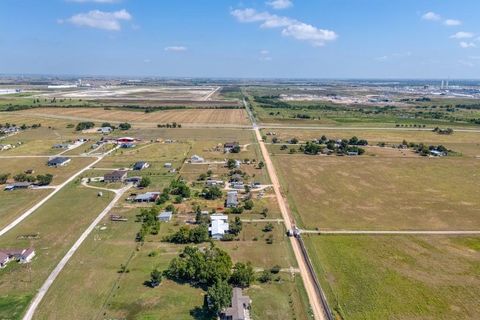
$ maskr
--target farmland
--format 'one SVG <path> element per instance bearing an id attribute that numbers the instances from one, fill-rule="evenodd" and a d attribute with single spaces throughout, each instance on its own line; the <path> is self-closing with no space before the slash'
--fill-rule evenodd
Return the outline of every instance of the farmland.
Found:
<path id="1" fill-rule="evenodd" d="M 326 291 L 332 308 L 344 319 L 474 319 L 480 313 L 477 298 L 480 293 L 480 255 L 478 238 L 453 237 L 389 236 L 307 236 L 306 241 L 318 275 Z"/>
<path id="2" fill-rule="evenodd" d="M 175 122 L 185 125 L 217 124 L 228 125 L 248 125 L 246 111 L 242 109 L 193 109 L 165 110 L 147 113 L 139 111 L 128 111 L 119 109 L 115 110 L 107 110 L 100 108 L 37 108 L 35 109 L 16 112 L 16 114 L 23 114 L 40 118 L 50 118 L 67 120 L 72 121 L 83 121 L 87 120 L 99 122 L 122 122 L 126 121 L 145 126 L 170 123 Z"/>

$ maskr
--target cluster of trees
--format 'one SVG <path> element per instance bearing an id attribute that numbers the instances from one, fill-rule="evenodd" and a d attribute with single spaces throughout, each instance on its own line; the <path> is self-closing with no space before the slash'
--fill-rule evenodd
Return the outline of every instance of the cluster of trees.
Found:
<path id="1" fill-rule="evenodd" d="M 159 212 L 158 208 L 154 207 L 149 208 L 151 209 L 142 209 L 140 214 L 136 217 L 142 222 L 141 230 L 137 233 L 136 240 L 139 242 L 143 242 L 146 235 L 150 234 L 154 235 L 158 234 L 160 227 L 160 223 L 156 218 Z"/>
<path id="2" fill-rule="evenodd" d="M 28 182 L 33 183 L 39 186 L 44 186 L 48 185 L 52 182 L 53 178 L 53 174 L 37 175 L 35 176 L 23 173 L 19 173 L 12 177 L 17 182 Z M 6 173 L 4 174 L 0 174 L 0 184 L 5 184 L 10 176 L 10 173 Z"/>
<path id="3" fill-rule="evenodd" d="M 145 176 L 144 175 L 138 184 L 138 187 L 143 188 L 144 188 L 148 187 L 151 183 L 151 179 L 149 177 Z"/>
<path id="4" fill-rule="evenodd" d="M 275 265 L 269 270 L 264 270 L 260 275 L 258 278 L 258 282 L 259 281 L 262 283 L 267 283 L 273 280 L 273 275 L 277 274 L 281 271 L 281 267 L 277 265 Z"/>
<path id="5" fill-rule="evenodd" d="M 130 124 L 126 122 L 124 123 L 120 123 L 118 127 L 121 130 L 125 130 L 123 131 L 131 129 L 131 124 Z"/>
<path id="6" fill-rule="evenodd" d="M 368 145 L 368 141 L 363 139 L 359 139 L 355 136 L 348 140 L 344 139 L 339 142 L 331 139 L 327 139 L 326 135 L 322 137 L 316 141 L 312 142 L 308 141 L 305 145 L 300 146 L 300 150 L 306 154 L 311 155 L 316 155 L 321 152 L 325 149 L 335 152 L 336 154 L 343 155 L 353 152 L 360 155 L 366 151 L 358 146 L 364 146 Z"/>
<path id="7" fill-rule="evenodd" d="M 427 126 L 424 124 L 417 124 L 419 125 L 415 124 L 396 124 L 397 129 L 399 127 L 405 127 L 424 128 Z"/>
<path id="8" fill-rule="evenodd" d="M 190 228 L 186 226 L 182 226 L 178 231 L 172 234 L 165 237 L 163 241 L 179 244 L 196 243 L 196 244 L 208 241 L 209 239 L 208 226 L 205 224 L 201 224 L 193 228 Z"/>
<path id="9" fill-rule="evenodd" d="M 231 304 L 232 285 L 244 288 L 249 286 L 255 279 L 255 274 L 251 264 L 238 262 L 234 266 L 228 253 L 216 247 L 213 244 L 204 250 L 200 250 L 198 247 L 187 246 L 180 255 L 172 260 L 164 274 L 170 279 L 183 282 L 187 282 L 193 285 L 206 288 L 207 294 L 207 311 L 214 315 L 218 314 L 223 309 Z"/>
<path id="10" fill-rule="evenodd" d="M 448 149 L 445 146 L 441 145 L 430 145 L 428 146 L 422 143 L 418 144 L 413 143 L 409 143 L 409 147 L 414 149 L 416 153 L 420 154 L 422 156 L 426 156 L 430 155 L 433 150 L 445 153 L 446 154 L 447 154 L 453 151 Z"/>
<path id="11" fill-rule="evenodd" d="M 221 190 L 218 186 L 211 186 L 209 187 L 205 187 L 202 191 L 202 193 L 201 193 L 204 198 L 208 200 L 215 200 L 222 197 L 223 196 L 223 192 Z"/>
<path id="12" fill-rule="evenodd" d="M 184 198 L 189 198 L 191 195 L 191 191 L 184 180 L 178 179 L 179 180 L 175 180 L 171 181 L 170 186 L 166 188 L 165 187 L 156 202 L 159 205 L 163 204 L 169 200 L 170 200 L 170 195 L 174 195 L 175 197 L 175 201 L 176 203 L 180 203 L 182 202 Z"/>
<path id="13" fill-rule="evenodd" d="M 183 126 L 180 124 L 175 123 L 177 122 L 171 122 L 173 123 L 162 124 L 158 124 L 157 127 L 160 128 L 180 128 Z"/>
<path id="14" fill-rule="evenodd" d="M 442 129 L 438 127 L 435 127 L 432 131 L 442 135 L 449 135 L 453 134 L 454 130 L 452 128 Z"/>
<path id="15" fill-rule="evenodd" d="M 76 131 L 78 131 L 87 130 L 92 128 L 96 125 L 92 122 L 79 122 L 76 126 Z"/>

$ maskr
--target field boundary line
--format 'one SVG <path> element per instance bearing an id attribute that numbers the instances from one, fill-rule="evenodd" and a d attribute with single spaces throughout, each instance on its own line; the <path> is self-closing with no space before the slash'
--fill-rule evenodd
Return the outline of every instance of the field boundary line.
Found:
<path id="1" fill-rule="evenodd" d="M 480 230 L 417 230 L 355 230 L 300 230 L 300 234 L 337 235 L 347 235 L 351 234 L 356 235 L 420 235 L 480 235 Z"/>

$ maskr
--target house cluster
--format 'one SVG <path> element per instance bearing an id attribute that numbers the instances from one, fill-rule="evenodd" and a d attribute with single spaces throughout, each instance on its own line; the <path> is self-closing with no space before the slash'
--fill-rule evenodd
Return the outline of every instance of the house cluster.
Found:
<path id="1" fill-rule="evenodd" d="M 232 291 L 232 295 L 231 302 L 230 306 L 224 309 L 220 314 L 220 320 L 251 320 L 250 313 L 251 305 L 251 301 L 250 297 L 243 295 L 242 288 L 235 287 Z"/>
<path id="2" fill-rule="evenodd" d="M 35 255 L 35 250 L 32 248 L 28 248 L 26 249 L 10 249 L 6 250 L 0 249 L 0 268 L 5 268 L 9 262 L 14 261 L 16 261 L 23 264 L 23 263 L 27 263 L 31 262 L 31 261 Z"/>
<path id="3" fill-rule="evenodd" d="M 16 126 L 9 126 L 7 127 L 1 127 L 0 130 L 0 135 L 9 135 L 17 133 L 20 131 L 20 128 Z"/>
<path id="4" fill-rule="evenodd" d="M 47 165 L 50 167 L 59 167 L 64 166 L 71 162 L 71 159 L 67 157 L 55 157 L 48 160 Z"/>

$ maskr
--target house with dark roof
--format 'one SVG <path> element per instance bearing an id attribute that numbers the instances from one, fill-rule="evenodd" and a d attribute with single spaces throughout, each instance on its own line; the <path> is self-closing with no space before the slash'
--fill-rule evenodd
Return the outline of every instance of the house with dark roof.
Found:
<path id="1" fill-rule="evenodd" d="M 110 183 L 119 182 L 124 182 L 127 176 L 127 171 L 119 170 L 115 170 L 117 171 L 113 171 L 104 175 L 104 182 Z"/>
<path id="2" fill-rule="evenodd" d="M 137 195 L 134 199 L 135 202 L 155 202 L 159 196 L 160 194 L 160 192 L 148 192 L 146 193 Z"/>
<path id="3" fill-rule="evenodd" d="M 239 150 L 240 145 L 239 144 L 238 142 L 232 142 L 230 143 L 225 143 L 224 146 L 224 152 L 227 153 L 231 153 L 235 151 Z"/>
<path id="4" fill-rule="evenodd" d="M 248 296 L 244 296 L 241 288 L 235 287 L 232 291 L 231 306 L 226 308 L 221 312 L 220 317 L 221 320 L 250 320 L 251 318 L 250 316 L 251 300 Z"/>
<path id="5" fill-rule="evenodd" d="M 68 164 L 71 160 L 70 158 L 64 157 L 54 157 L 47 162 L 47 165 L 50 167 L 55 167 L 64 166 Z"/>
<path id="6" fill-rule="evenodd" d="M 140 162 L 136 162 L 133 166 L 133 170 L 142 170 L 147 168 L 151 166 L 150 165 L 148 162 L 142 161 L 138 161 Z"/>

